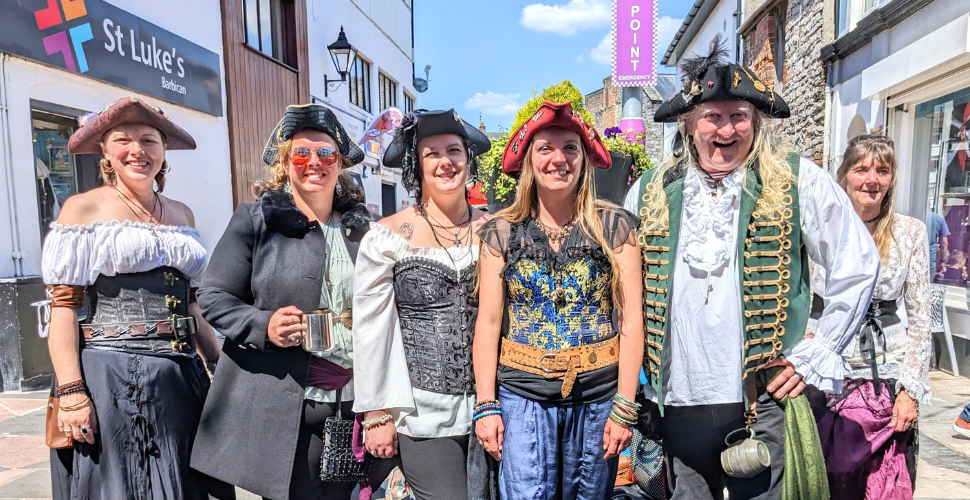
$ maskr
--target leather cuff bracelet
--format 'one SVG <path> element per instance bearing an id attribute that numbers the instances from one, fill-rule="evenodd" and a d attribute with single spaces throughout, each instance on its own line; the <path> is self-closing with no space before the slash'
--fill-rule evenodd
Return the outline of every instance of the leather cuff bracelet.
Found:
<path id="1" fill-rule="evenodd" d="M 51 307 L 65 307 L 75 309 L 80 309 L 83 307 L 85 286 L 57 285 L 47 285 L 47 294 L 51 301 Z"/>

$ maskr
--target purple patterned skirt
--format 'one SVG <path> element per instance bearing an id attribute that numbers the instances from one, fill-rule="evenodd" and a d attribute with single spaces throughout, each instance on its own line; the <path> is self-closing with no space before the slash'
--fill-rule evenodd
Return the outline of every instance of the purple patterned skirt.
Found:
<path id="1" fill-rule="evenodd" d="M 814 389 L 807 390 L 819 428 L 819 433 L 825 459 L 832 500 L 876 500 L 912 500 L 918 447 L 918 429 L 898 433 L 888 426 L 892 416 L 895 380 L 881 380 L 881 394 L 875 394 L 873 381 L 865 379 L 845 379 L 841 395 L 825 394 Z"/>

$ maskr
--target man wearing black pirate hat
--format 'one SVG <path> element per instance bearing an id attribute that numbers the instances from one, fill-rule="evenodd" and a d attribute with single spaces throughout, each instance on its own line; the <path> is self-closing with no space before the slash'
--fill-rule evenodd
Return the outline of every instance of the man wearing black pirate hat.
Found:
<path id="1" fill-rule="evenodd" d="M 715 37 L 709 55 L 688 57 L 681 66 L 684 87 L 658 108 L 654 120 L 679 124 L 672 161 L 647 173 L 629 192 L 624 206 L 642 217 L 638 235 L 644 261 L 644 320 L 647 336 L 644 364 L 649 381 L 644 394 L 654 402 L 652 438 L 662 438 L 674 499 L 722 499 L 726 489 L 731 499 L 828 499 L 824 462 L 812 413 L 802 392 L 807 383 L 827 392 L 839 392 L 848 369 L 839 354 L 855 334 L 865 313 L 880 257 L 841 186 L 811 161 L 801 158 L 773 135 L 774 121 L 791 115 L 786 102 L 744 66 L 723 62 L 726 51 Z M 814 337 L 804 336 L 809 309 L 808 258 L 827 269 L 828 278 L 820 327 Z"/>

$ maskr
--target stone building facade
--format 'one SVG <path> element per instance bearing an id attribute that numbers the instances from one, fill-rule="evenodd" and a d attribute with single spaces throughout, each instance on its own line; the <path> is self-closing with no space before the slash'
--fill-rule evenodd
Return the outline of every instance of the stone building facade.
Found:
<path id="1" fill-rule="evenodd" d="M 834 40 L 834 0 L 748 0 L 745 11 L 752 13 L 742 24 L 740 30 L 744 41 L 742 59 L 766 84 L 785 98 L 791 108 L 792 116 L 781 123 L 781 132 L 797 152 L 821 165 L 826 162 L 825 140 L 826 114 L 826 75 L 821 56 L 822 47 Z"/>
<path id="2" fill-rule="evenodd" d="M 675 85 L 676 76 L 671 74 L 667 75 L 657 75 L 657 84 L 652 87 L 641 87 L 641 94 L 642 113 L 646 138 L 644 148 L 654 165 L 659 165 L 663 159 L 666 152 L 664 125 L 653 121 L 653 117 L 660 104 L 679 88 Z M 593 116 L 595 128 L 601 133 L 607 128 L 619 126 L 622 116 L 622 88 L 612 86 L 610 76 L 603 80 L 604 87 L 584 96 L 585 107 Z"/>

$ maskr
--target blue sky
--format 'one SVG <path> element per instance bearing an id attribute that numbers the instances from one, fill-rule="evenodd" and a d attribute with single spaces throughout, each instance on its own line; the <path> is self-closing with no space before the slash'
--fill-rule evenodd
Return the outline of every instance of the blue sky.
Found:
<path id="1" fill-rule="evenodd" d="M 611 73 L 611 0 L 421 0 L 415 2 L 415 62 L 417 75 L 422 78 L 425 65 L 431 65 L 429 90 L 418 97 L 418 107 L 428 109 L 455 109 L 469 122 L 477 124 L 480 112 L 488 131 L 497 131 L 500 124 L 507 128 L 519 107 L 533 92 L 569 78 L 585 95 L 602 87 L 602 81 Z M 658 0 L 658 52 L 661 57 L 693 3 L 689 0 Z M 673 69 L 659 66 L 659 72 L 673 73 Z"/>

